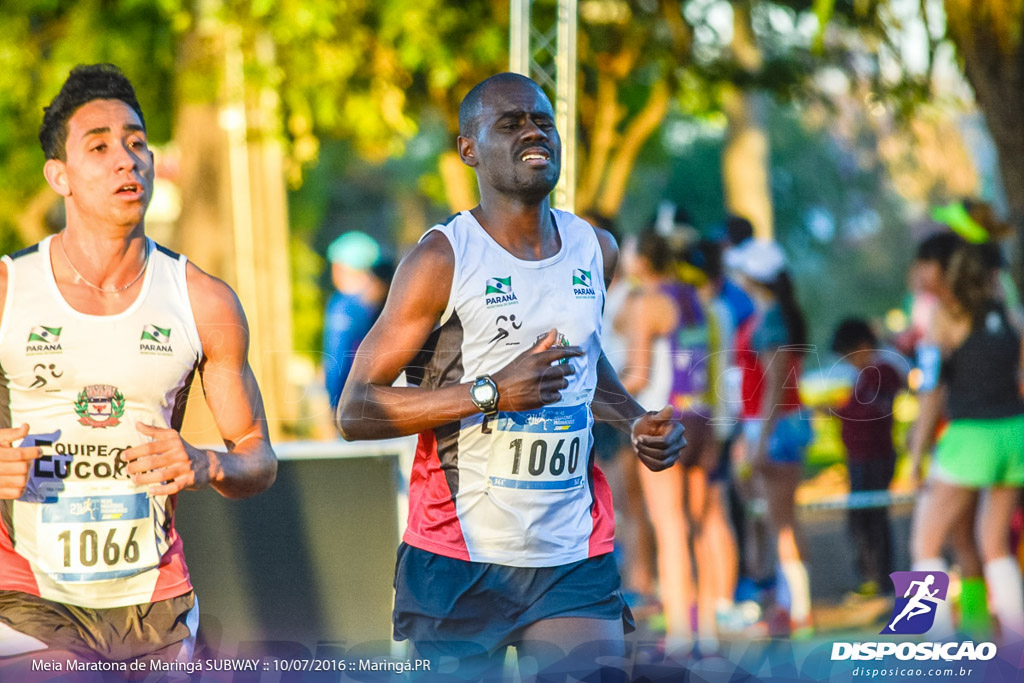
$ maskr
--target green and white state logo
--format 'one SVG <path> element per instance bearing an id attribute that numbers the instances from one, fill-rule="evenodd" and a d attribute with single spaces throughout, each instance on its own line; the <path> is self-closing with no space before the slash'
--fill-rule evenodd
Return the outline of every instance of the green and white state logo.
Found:
<path id="1" fill-rule="evenodd" d="M 74 405 L 74 409 L 79 418 L 79 423 L 94 428 L 106 428 L 118 425 L 125 411 L 125 397 L 116 386 L 108 385 L 90 385 L 81 390 Z"/>
<path id="2" fill-rule="evenodd" d="M 592 283 L 592 271 L 578 268 L 573 271 L 572 283 L 574 294 L 577 299 L 592 299 L 596 297 L 596 293 Z"/>
<path id="3" fill-rule="evenodd" d="M 57 327 L 40 325 L 36 325 L 31 328 L 27 338 L 26 355 L 53 354 L 62 352 L 62 348 L 60 342 L 62 327 Z"/>
<path id="4" fill-rule="evenodd" d="M 518 303 L 518 299 L 512 287 L 512 277 L 508 276 L 503 278 L 493 277 L 487 279 L 485 290 L 485 304 L 487 308 L 493 308 L 505 306 Z"/>
<path id="5" fill-rule="evenodd" d="M 140 352 L 145 354 L 168 355 L 173 355 L 173 349 L 170 343 L 171 328 L 164 328 L 151 324 L 145 324 L 140 339 Z"/>

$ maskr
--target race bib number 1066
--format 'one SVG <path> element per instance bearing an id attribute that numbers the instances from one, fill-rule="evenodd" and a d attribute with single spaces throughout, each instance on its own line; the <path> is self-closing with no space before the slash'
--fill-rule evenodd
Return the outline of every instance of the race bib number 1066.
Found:
<path id="1" fill-rule="evenodd" d="M 144 492 L 126 495 L 104 495 L 60 498 L 57 502 L 42 506 L 40 530 L 41 537 L 39 560 L 40 568 L 55 579 L 66 582 L 86 582 L 130 576 L 156 566 L 159 560 L 153 521 L 150 514 L 148 497 Z"/>

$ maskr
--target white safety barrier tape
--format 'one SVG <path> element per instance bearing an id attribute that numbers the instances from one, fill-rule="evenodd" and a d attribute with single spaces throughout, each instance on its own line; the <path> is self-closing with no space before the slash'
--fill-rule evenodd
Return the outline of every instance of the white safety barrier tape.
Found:
<path id="1" fill-rule="evenodd" d="M 916 491 L 906 491 L 894 492 L 885 490 L 877 491 L 858 491 L 843 495 L 830 497 L 800 504 L 799 507 L 804 510 L 864 509 L 884 507 L 913 502 L 916 498 Z"/>
<path id="2" fill-rule="evenodd" d="M 888 507 L 904 504 L 912 504 L 916 499 L 917 493 L 913 491 L 902 491 L 896 492 L 885 490 L 883 491 L 861 491 L 835 496 L 831 496 L 813 501 L 798 503 L 797 507 L 800 512 L 863 509 Z M 757 516 L 763 516 L 767 511 L 767 505 L 765 499 L 754 499 L 747 507 L 748 511 Z"/>

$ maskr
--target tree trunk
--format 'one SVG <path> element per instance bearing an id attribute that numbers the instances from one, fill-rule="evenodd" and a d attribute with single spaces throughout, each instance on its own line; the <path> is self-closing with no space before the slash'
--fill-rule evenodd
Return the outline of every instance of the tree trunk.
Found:
<path id="1" fill-rule="evenodd" d="M 180 151 L 180 186 L 182 207 L 170 247 L 187 255 L 201 269 L 232 284 L 236 281 L 233 254 L 231 191 L 226 135 L 219 119 L 219 107 L 216 98 L 223 47 L 215 36 L 194 31 L 183 38 L 176 71 L 178 75 L 179 106 L 174 123 L 175 144 Z M 181 433 L 191 443 L 218 444 L 221 438 L 215 422 L 204 400 L 204 394 L 197 378 L 192 388 Z"/>
<path id="2" fill-rule="evenodd" d="M 232 258 L 233 247 L 231 234 L 230 181 L 227 166 L 226 142 L 223 130 L 218 121 L 218 107 L 212 103 L 189 103 L 181 106 L 176 117 L 174 130 L 176 146 L 180 151 L 180 184 L 182 207 L 171 247 L 186 254 L 202 269 L 228 281 L 234 281 L 235 276 Z"/>
<path id="3" fill-rule="evenodd" d="M 594 204 L 614 148 L 618 140 L 616 130 L 622 115 L 622 109 L 618 100 L 618 81 L 613 75 L 604 71 L 598 71 L 593 121 L 589 136 L 590 144 L 585 157 L 581 155 L 580 181 L 577 190 L 577 209 L 580 214 L 586 214 Z"/>
<path id="4" fill-rule="evenodd" d="M 666 117 L 671 97 L 669 86 L 664 79 L 653 84 L 644 107 L 628 125 L 622 136 L 620 145 L 611 162 L 604 188 L 597 203 L 598 211 L 607 216 L 617 216 L 621 208 L 632 172 L 640 152 L 653 133 L 657 130 Z"/>
<path id="5" fill-rule="evenodd" d="M 249 360 L 261 388 L 272 439 L 281 437 L 294 417 L 286 376 L 292 350 L 290 277 L 286 195 L 284 184 L 283 153 L 275 138 L 273 98 L 256 97 L 249 115 L 239 115 L 248 107 L 241 79 L 241 55 L 238 45 L 226 46 L 223 36 L 194 34 L 185 39 L 179 71 L 185 95 L 175 125 L 176 140 L 181 151 L 182 210 L 173 245 L 189 256 L 199 267 L 231 284 L 243 305 L 249 325 Z M 193 442 L 218 443 L 221 437 L 200 393 L 194 386 L 182 433 Z M 234 67 L 237 86 L 231 93 L 212 86 Z M 235 50 L 233 63 L 226 58 L 228 47 Z M 261 130 L 250 130 L 250 119 Z"/>
<path id="6" fill-rule="evenodd" d="M 729 85 L 724 96 L 724 106 L 728 124 L 722 167 L 726 207 L 731 213 L 747 218 L 753 225 L 757 238 L 770 239 L 774 233 L 769 171 L 769 145 L 764 123 L 765 97 L 762 93 L 741 91 Z M 750 9 L 748 3 L 734 3 L 734 35 L 731 50 L 739 65 L 750 71 L 760 70 L 762 57 L 751 24 Z"/>
<path id="7" fill-rule="evenodd" d="M 1011 213 L 1010 219 L 1017 229 L 1018 245 L 1024 249 L 1024 128 L 1021 124 L 1021 112 L 1024 108 L 1024 47 L 1021 40 L 1022 16 L 1021 3 L 1008 0 L 945 0 L 948 35 L 955 44 L 967 78 L 973 89 L 979 107 L 983 113 L 998 152 L 1000 173 Z M 1019 253 L 1014 260 L 1014 273 L 1019 286 L 1024 279 L 1024 257 Z"/>
<path id="8" fill-rule="evenodd" d="M 770 190 L 768 137 L 763 124 L 764 94 L 745 92 L 729 85 L 724 96 L 724 108 L 727 116 L 728 126 L 722 161 L 723 183 L 727 210 L 733 214 L 747 218 L 753 226 L 755 235 L 760 239 L 770 239 L 773 235 L 773 209 Z"/>

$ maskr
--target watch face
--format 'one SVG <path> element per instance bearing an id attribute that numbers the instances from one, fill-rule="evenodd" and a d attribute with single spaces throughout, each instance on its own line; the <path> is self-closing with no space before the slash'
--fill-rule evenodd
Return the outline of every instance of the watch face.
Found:
<path id="1" fill-rule="evenodd" d="M 478 402 L 485 403 L 492 401 L 496 393 L 493 386 L 488 383 L 482 383 L 473 386 L 472 391 L 473 398 Z"/>

